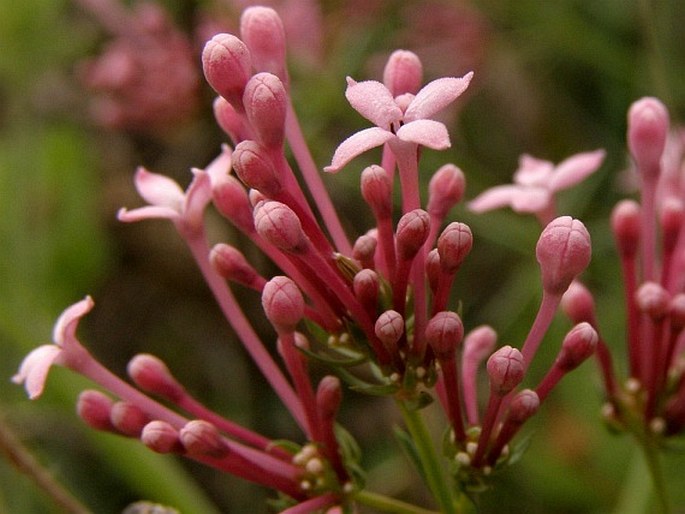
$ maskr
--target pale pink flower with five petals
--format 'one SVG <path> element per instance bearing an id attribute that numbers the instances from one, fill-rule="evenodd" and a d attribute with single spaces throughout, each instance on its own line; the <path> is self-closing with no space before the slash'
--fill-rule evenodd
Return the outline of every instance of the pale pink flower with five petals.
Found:
<path id="1" fill-rule="evenodd" d="M 535 158 L 529 155 L 525 154 L 520 157 L 519 166 L 513 177 L 514 184 L 496 186 L 485 191 L 479 195 L 469 203 L 469 207 L 472 211 L 480 213 L 508 206 L 518 213 L 533 213 L 545 224 L 555 216 L 554 209 L 554 194 L 560 190 L 567 189 L 579 183 L 597 170 L 601 165 L 605 157 L 605 152 L 602 148 L 594 151 L 575 154 L 555 166 L 552 162 Z"/>
<path id="2" fill-rule="evenodd" d="M 461 78 L 447 77 L 434 80 L 426 85 L 415 95 L 408 93 L 395 98 L 384 84 L 373 80 L 357 82 L 347 77 L 348 86 L 345 95 L 354 109 L 377 126 L 359 131 L 348 138 L 339 145 L 335 152 L 330 165 L 323 169 L 328 172 L 337 172 L 355 157 L 371 149 L 396 140 L 413 143 L 433 149 L 442 150 L 449 148 L 451 144 L 445 124 L 430 118 L 458 98 L 467 88 L 474 74 L 470 72 Z"/>
<path id="3" fill-rule="evenodd" d="M 17 373 L 12 378 L 13 382 L 19 384 L 23 383 L 30 399 L 35 399 L 42 394 L 49 370 L 53 364 L 57 364 L 73 368 L 77 367 L 86 352 L 77 339 L 75 335 L 80 319 L 93 308 L 94 303 L 90 296 L 67 308 L 58 319 L 53 330 L 53 338 L 54 344 L 46 344 L 34 349 L 24 358 Z"/>

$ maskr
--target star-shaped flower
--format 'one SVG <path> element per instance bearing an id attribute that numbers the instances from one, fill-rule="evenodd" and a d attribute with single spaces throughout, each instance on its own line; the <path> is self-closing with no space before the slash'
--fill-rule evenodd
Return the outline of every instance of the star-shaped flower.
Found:
<path id="1" fill-rule="evenodd" d="M 348 77 L 347 83 L 346 97 L 354 109 L 377 126 L 359 131 L 343 141 L 335 151 L 331 164 L 323 169 L 328 172 L 337 172 L 355 157 L 371 149 L 395 140 L 413 143 L 442 151 L 451 145 L 447 130 L 444 124 L 429 118 L 451 103 L 465 91 L 474 73 L 470 72 L 462 78 L 448 77 L 435 80 L 427 84 L 415 95 L 408 93 L 394 97 L 385 85 L 377 81 L 369 81 L 357 82 Z"/>
<path id="2" fill-rule="evenodd" d="M 554 199 L 554 194 L 558 191 L 569 188 L 579 183 L 597 170 L 601 165 L 605 156 L 605 151 L 601 149 L 590 152 L 580 153 L 567 158 L 556 166 L 552 162 L 535 158 L 526 154 L 520 156 L 519 167 L 513 178 L 515 184 L 496 186 L 482 193 L 469 203 L 469 207 L 472 211 L 480 213 L 508 206 L 518 213 L 532 213 L 542 217 L 549 217 L 549 210 L 553 209 Z"/>
<path id="3" fill-rule="evenodd" d="M 170 219 L 182 233 L 196 233 L 202 230 L 204 211 L 212 198 L 212 182 L 230 170 L 231 162 L 231 150 L 225 145 L 221 154 L 204 169 L 192 168 L 193 179 L 185 192 L 181 189 L 178 183 L 166 176 L 148 171 L 143 167 L 138 168 L 134 178 L 135 186 L 139 194 L 149 205 L 131 210 L 124 208 L 120 209 L 117 216 L 120 221 L 127 222 L 134 222 L 146 219 Z"/>
<path id="4" fill-rule="evenodd" d="M 93 308 L 94 302 L 88 295 L 86 298 L 67 308 L 58 319 L 53 330 L 53 338 L 54 344 L 43 345 L 33 350 L 24 358 L 16 375 L 12 377 L 13 382 L 19 384 L 23 383 L 30 399 L 35 399 L 42 394 L 49 370 L 54 363 L 68 367 L 76 367 L 86 351 L 77 339 L 75 335 L 80 319 Z"/>

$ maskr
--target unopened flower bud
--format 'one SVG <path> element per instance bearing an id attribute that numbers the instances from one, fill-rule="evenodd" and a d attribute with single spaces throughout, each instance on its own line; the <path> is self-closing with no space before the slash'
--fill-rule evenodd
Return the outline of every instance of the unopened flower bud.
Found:
<path id="1" fill-rule="evenodd" d="M 580 282 L 574 280 L 562 297 L 560 306 L 564 312 L 574 323 L 589 322 L 595 318 L 595 308 L 594 299 L 590 291 Z"/>
<path id="2" fill-rule="evenodd" d="M 244 108 L 248 119 L 255 132 L 256 139 L 267 148 L 280 148 L 283 144 L 285 133 L 285 124 L 288 100 L 284 85 L 278 77 L 270 73 L 263 72 L 255 75 L 249 80 L 245 88 L 243 99 Z"/>
<path id="3" fill-rule="evenodd" d="M 685 327 L 685 293 L 679 293 L 674 296 L 671 300 L 670 305 L 670 315 L 672 327 L 677 330 Z"/>
<path id="4" fill-rule="evenodd" d="M 317 388 L 316 397 L 317 406 L 320 414 L 324 419 L 333 419 L 337 415 L 342 399 L 342 390 L 340 381 L 336 376 L 326 375 L 319 383 Z"/>
<path id="5" fill-rule="evenodd" d="M 464 332 L 462 321 L 456 313 L 449 311 L 442 311 L 433 316 L 428 323 L 425 330 L 425 334 L 426 342 L 430 345 L 438 360 L 444 361 L 455 357 L 457 348 L 461 343 L 463 338 Z"/>
<path id="6" fill-rule="evenodd" d="M 447 273 L 451 274 L 455 273 L 471 250 L 473 242 L 473 237 L 470 228 L 466 224 L 458 222 L 452 222 L 446 227 L 438 238 L 437 247 L 440 257 L 440 263 L 443 270 Z"/>
<path id="7" fill-rule="evenodd" d="M 669 129 L 669 112 L 661 101 L 652 97 L 645 97 L 632 104 L 628 112 L 628 132 L 627 137 L 629 149 L 641 172 L 653 175 L 659 173 L 660 160 L 664 150 Z"/>
<path id="8" fill-rule="evenodd" d="M 353 283 L 353 289 L 355 296 L 366 309 L 374 309 L 377 304 L 378 300 L 380 284 L 379 278 L 377 273 L 371 269 L 363 269 L 354 276 Z"/>
<path id="9" fill-rule="evenodd" d="M 136 405 L 125 401 L 121 401 L 115 403 L 112 407 L 110 414 L 110 419 L 114 427 L 122 434 L 131 437 L 139 437 L 145 425 L 150 422 L 149 416 Z"/>
<path id="10" fill-rule="evenodd" d="M 286 205 L 282 203 L 274 201 L 264 201 L 256 206 L 254 212 L 254 221 L 255 227 L 259 235 L 281 250 L 296 252 L 303 250 L 306 244 L 305 236 L 299 219 L 295 212 Z"/>
<path id="11" fill-rule="evenodd" d="M 427 253 L 425 263 L 426 275 L 431 289 L 434 293 L 437 289 L 441 272 L 440 257 L 437 248 L 434 248 Z"/>
<path id="12" fill-rule="evenodd" d="M 471 361 L 478 363 L 485 359 L 489 355 L 491 354 L 495 346 L 497 339 L 497 334 L 493 328 L 486 325 L 482 325 L 470 331 L 464 338 L 464 348 L 462 358 L 464 362 Z"/>
<path id="13" fill-rule="evenodd" d="M 158 453 L 182 453 L 184 449 L 179 437 L 179 432 L 170 424 L 164 421 L 158 420 L 153 420 L 144 427 L 140 437 L 142 443 L 152 450 Z"/>
<path id="14" fill-rule="evenodd" d="M 361 176 L 361 192 L 364 199 L 371 208 L 376 216 L 380 218 L 390 217 L 392 210 L 392 183 L 386 171 L 381 166 L 373 165 L 363 169 Z"/>
<path id="15" fill-rule="evenodd" d="M 655 282 L 644 282 L 638 289 L 635 294 L 635 300 L 639 309 L 655 319 L 661 319 L 668 314 L 670 305 L 671 297 L 667 290 L 659 284 Z"/>
<path id="16" fill-rule="evenodd" d="M 114 403 L 112 399 L 100 392 L 95 390 L 86 390 L 81 392 L 78 398 L 76 408 L 79 417 L 93 429 L 105 431 L 116 431 L 110 419 L 111 410 Z"/>
<path id="17" fill-rule="evenodd" d="M 396 348 L 396 344 L 404 333 L 404 320 L 401 314 L 393 310 L 388 310 L 379 316 L 375 324 L 375 333 L 379 340 L 390 350 L 391 350 Z"/>
<path id="18" fill-rule="evenodd" d="M 383 82 L 394 97 L 407 93 L 416 94 L 420 88 L 423 82 L 423 69 L 422 64 L 419 58 L 415 53 L 405 50 L 396 50 L 390 56 L 385 66 L 383 74 Z"/>
<path id="19" fill-rule="evenodd" d="M 279 77 L 283 82 L 287 84 L 285 31 L 281 20 L 276 11 L 270 8 L 261 6 L 253 6 L 243 10 L 240 21 L 240 31 L 241 37 L 249 49 L 255 69 L 272 73 Z"/>
<path id="20" fill-rule="evenodd" d="M 244 140 L 236 146 L 232 156 L 232 165 L 238 176 L 247 187 L 257 190 L 268 197 L 272 197 L 278 193 L 281 189 L 281 184 L 276 170 L 264 147 L 255 141 L 249 140 Z"/>
<path id="21" fill-rule="evenodd" d="M 219 243 L 214 246 L 210 252 L 209 259 L 212 266 L 223 278 L 261 291 L 261 289 L 266 281 L 247 261 L 243 254 L 239 250 L 232 246 L 224 243 Z"/>
<path id="22" fill-rule="evenodd" d="M 599 338 L 597 333 L 593 327 L 587 322 L 581 322 L 572 328 L 564 338 L 561 349 L 556 359 L 556 365 L 562 370 L 566 372 L 573 370 L 593 354 L 597 345 Z"/>
<path id="23" fill-rule="evenodd" d="M 522 381 L 525 371 L 525 367 L 523 357 L 520 351 L 510 346 L 504 346 L 491 355 L 487 362 L 487 370 L 492 391 L 499 396 L 504 396 L 513 390 Z"/>
<path id="24" fill-rule="evenodd" d="M 427 210 L 431 215 L 441 219 L 445 218 L 450 209 L 463 198 L 465 187 L 465 180 L 463 172 L 456 166 L 452 164 L 445 164 L 434 174 L 429 183 L 428 189 L 429 195 Z"/>
<path id="25" fill-rule="evenodd" d="M 583 223 L 568 216 L 562 216 L 549 223 L 542 232 L 536 247 L 536 256 L 541 268 L 543 288 L 547 293 L 554 295 L 562 295 L 577 276 L 586 269 L 590 261 L 591 255 L 591 243 L 590 236 Z"/>
<path id="26" fill-rule="evenodd" d="M 639 248 L 641 220 L 641 209 L 639 204 L 632 200 L 623 200 L 614 207 L 611 217 L 611 224 L 613 233 L 616 240 L 619 251 L 624 258 L 632 258 L 636 255 Z"/>
<path id="27" fill-rule="evenodd" d="M 363 268 L 374 268 L 374 258 L 377 245 L 377 238 L 370 234 L 364 234 L 355 241 L 352 252 L 353 258 L 360 262 Z"/>
<path id="28" fill-rule="evenodd" d="M 662 239 L 665 252 L 670 252 L 675 248 L 678 241 L 682 226 L 685 219 L 685 206 L 681 200 L 673 197 L 668 197 L 661 203 L 660 221 L 663 236 Z"/>
<path id="29" fill-rule="evenodd" d="M 205 44 L 202 54 L 202 60 L 205 77 L 214 90 L 232 104 L 235 109 L 242 110 L 242 99 L 245 86 L 251 74 L 251 64 L 250 53 L 244 43 L 235 36 L 228 34 L 217 34 Z"/>
<path id="30" fill-rule="evenodd" d="M 262 305 L 265 313 L 270 322 L 279 330 L 293 331 L 296 325 L 300 322 L 304 315 L 304 299 L 300 290 L 292 279 L 285 276 L 276 276 L 265 284 L 262 294 Z"/>
<path id="31" fill-rule="evenodd" d="M 179 438 L 182 445 L 189 454 L 202 456 L 204 455 L 219 458 L 225 456 L 229 450 L 219 431 L 215 425 L 207 421 L 198 419 L 189 421 L 179 432 Z"/>
<path id="32" fill-rule="evenodd" d="M 155 356 L 148 354 L 138 354 L 129 361 L 127 368 L 128 374 L 136 385 L 141 389 L 146 392 L 158 395 L 174 402 L 177 401 L 185 395 L 185 389 L 173 376 L 164 362 Z"/>
<path id="33" fill-rule="evenodd" d="M 507 418 L 507 421 L 518 425 L 522 424 L 536 413 L 540 405 L 539 397 L 535 391 L 529 389 L 525 389 L 518 393 L 512 398 Z"/>
<path id="34" fill-rule="evenodd" d="M 226 175 L 218 181 L 212 183 L 212 194 L 213 202 L 218 211 L 237 227 L 242 230 L 248 233 L 254 229 L 253 210 L 249 200 L 247 192 L 244 186 L 233 176 Z"/>
<path id="35" fill-rule="evenodd" d="M 246 129 L 242 118 L 231 104 L 225 98 L 218 96 L 213 103 L 213 110 L 215 119 L 220 127 L 231 139 L 235 146 L 246 137 Z"/>
<path id="36" fill-rule="evenodd" d="M 421 209 L 415 209 L 403 215 L 399 220 L 396 232 L 396 242 L 398 258 L 403 260 L 407 260 L 413 258 L 421 248 L 425 242 L 428 236 L 430 228 L 430 218 L 427 212 Z"/>

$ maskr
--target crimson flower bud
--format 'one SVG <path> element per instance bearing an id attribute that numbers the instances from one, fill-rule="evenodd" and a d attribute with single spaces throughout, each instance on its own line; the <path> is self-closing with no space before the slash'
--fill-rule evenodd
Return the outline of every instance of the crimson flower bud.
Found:
<path id="1" fill-rule="evenodd" d="M 425 334 L 426 342 L 430 345 L 438 360 L 444 361 L 455 357 L 456 351 L 463 338 L 464 332 L 462 321 L 456 313 L 449 311 L 442 311 L 433 316 L 428 323 L 425 330 Z"/>
<path id="2" fill-rule="evenodd" d="M 242 101 L 244 89 L 251 74 L 251 64 L 250 53 L 246 45 L 238 38 L 232 35 L 221 33 L 216 35 L 205 44 L 202 54 L 202 61 L 205 77 L 214 90 L 232 104 L 235 109 L 242 111 Z"/>
<path id="3" fill-rule="evenodd" d="M 388 349 L 393 350 L 396 348 L 396 344 L 404 333 L 404 320 L 401 314 L 393 310 L 388 310 L 379 316 L 375 324 L 375 333 L 378 338 Z"/>
<path id="4" fill-rule="evenodd" d="M 361 265 L 365 268 L 374 268 L 374 257 L 377 246 L 377 240 L 375 236 L 375 230 L 373 235 L 369 233 L 361 236 L 355 241 L 352 252 L 353 258 L 360 262 Z"/>
<path id="5" fill-rule="evenodd" d="M 617 244 L 619 251 L 624 258 L 632 258 L 636 255 L 639 248 L 641 225 L 641 209 L 639 204 L 632 200 L 622 200 L 614 207 L 611 217 L 611 225 Z"/>
<path id="6" fill-rule="evenodd" d="M 111 421 L 110 416 L 111 410 L 114 403 L 112 399 L 100 392 L 95 390 L 86 390 L 81 392 L 78 398 L 76 408 L 79 417 L 92 428 L 104 431 L 114 431 L 116 430 Z"/>
<path id="7" fill-rule="evenodd" d="M 272 197 L 278 193 L 281 189 L 281 184 L 276 170 L 264 147 L 255 141 L 249 140 L 241 141 L 236 147 L 232 155 L 232 165 L 238 176 L 244 184 L 248 187 L 256 190 L 268 197 Z"/>
<path id="8" fill-rule="evenodd" d="M 419 90 L 423 82 L 423 71 L 422 64 L 418 56 L 411 51 L 403 50 L 396 50 L 390 56 L 385 66 L 383 74 L 383 83 L 390 91 L 394 97 L 407 93 L 416 94 Z"/>
<path id="9" fill-rule="evenodd" d="M 254 6 L 243 10 L 240 21 L 240 29 L 241 37 L 249 49 L 255 69 L 272 73 L 279 77 L 283 82 L 287 84 L 285 31 L 281 20 L 276 11 L 270 8 L 261 6 Z"/>
<path id="10" fill-rule="evenodd" d="M 286 205 L 282 203 L 274 201 L 264 201 L 256 205 L 254 212 L 254 221 L 255 227 L 259 235 L 281 250 L 296 252 L 303 250 L 306 244 L 305 234 L 304 234 L 301 223 L 296 213 Z"/>
<path id="11" fill-rule="evenodd" d="M 218 181 L 213 181 L 212 186 L 212 194 L 213 202 L 218 211 L 241 230 L 249 233 L 254 229 L 253 210 L 249 200 L 247 192 L 242 184 L 233 176 L 226 175 Z"/>
<path id="12" fill-rule="evenodd" d="M 263 287 L 265 280 L 247 261 L 243 254 L 233 246 L 223 243 L 219 243 L 212 248 L 209 258 L 211 264 L 216 271 L 224 278 L 259 290 Z"/>
<path id="13" fill-rule="evenodd" d="M 669 313 L 671 297 L 667 290 L 659 284 L 655 282 L 644 282 L 638 289 L 635 294 L 635 300 L 639 309 L 655 319 L 661 319 Z"/>
<path id="14" fill-rule="evenodd" d="M 563 341 L 561 349 L 556 359 L 556 365 L 565 372 L 573 370 L 593 354 L 599 339 L 598 335 L 594 328 L 587 322 L 581 322 L 575 326 L 568 332 Z"/>
<path id="15" fill-rule="evenodd" d="M 459 168 L 452 164 L 445 164 L 434 174 L 429 183 L 428 189 L 429 195 L 427 210 L 431 215 L 441 219 L 445 217 L 451 208 L 463 198 L 465 187 L 465 178 L 463 173 Z"/>
<path id="16" fill-rule="evenodd" d="M 243 104 L 248 119 L 259 142 L 268 148 L 280 148 L 283 144 L 285 133 L 285 125 L 288 100 L 284 85 L 278 77 L 270 73 L 257 73 L 247 83 L 243 97 Z"/>
<path id="17" fill-rule="evenodd" d="M 262 305 L 265 313 L 270 322 L 279 330 L 292 331 L 304 316 L 304 299 L 300 290 L 292 279 L 285 276 L 275 276 L 265 284 L 262 294 Z"/>
<path id="18" fill-rule="evenodd" d="M 185 389 L 173 376 L 164 362 L 155 356 L 148 354 L 139 354 L 130 360 L 127 367 L 128 374 L 136 385 L 145 392 L 156 394 L 172 401 L 177 401 L 185 395 Z"/>
<path id="19" fill-rule="evenodd" d="M 491 389 L 495 395 L 504 396 L 513 390 L 516 386 L 520 384 L 524 376 L 525 370 L 524 360 L 520 351 L 510 346 L 504 346 L 491 355 L 487 362 L 487 371 L 489 376 Z"/>
<path id="20" fill-rule="evenodd" d="M 372 306 L 376 306 L 378 299 L 380 284 L 379 278 L 377 273 L 371 269 L 363 269 L 354 276 L 353 283 L 353 289 L 355 296 L 363 306 L 370 308 Z"/>
<path id="21" fill-rule="evenodd" d="M 179 438 L 181 443 L 187 452 L 192 455 L 204 455 L 219 458 L 225 456 L 229 450 L 218 429 L 215 425 L 207 421 L 198 419 L 189 421 L 179 432 Z"/>
<path id="22" fill-rule="evenodd" d="M 396 242 L 398 258 L 405 260 L 413 258 L 421 248 L 425 242 L 428 236 L 430 228 L 430 218 L 427 212 L 421 209 L 415 209 L 403 215 L 399 220 L 396 232 Z"/>
<path id="23" fill-rule="evenodd" d="M 555 295 L 560 295 L 564 293 L 575 278 L 588 266 L 591 256 L 591 243 L 590 236 L 583 223 L 568 216 L 562 216 L 549 223 L 542 232 L 536 247 L 536 256 L 541 268 L 542 274 L 543 289 L 548 293 Z"/>
<path id="24" fill-rule="evenodd" d="M 539 397 L 535 391 L 529 389 L 525 389 L 518 393 L 512 398 L 507 418 L 507 421 L 518 425 L 522 424 L 536 413 L 540 405 Z"/>
<path id="25" fill-rule="evenodd" d="M 184 449 L 179 437 L 179 433 L 172 425 L 167 422 L 159 420 L 153 420 L 144 427 L 140 436 L 141 442 L 150 449 L 158 453 L 182 453 Z"/>
<path id="26" fill-rule="evenodd" d="M 685 327 L 685 293 L 679 293 L 674 296 L 671 300 L 670 305 L 670 312 L 671 322 L 674 329 L 679 329 Z"/>
<path id="27" fill-rule="evenodd" d="M 660 160 L 664 150 L 669 129 L 669 112 L 661 101 L 652 97 L 645 97 L 632 104 L 628 112 L 628 132 L 627 137 L 629 150 L 642 173 L 657 174 L 660 169 Z"/>
<path id="28" fill-rule="evenodd" d="M 136 405 L 125 401 L 121 401 L 115 403 L 112 407 L 110 414 L 110 419 L 114 427 L 122 434 L 131 437 L 139 437 L 145 425 L 151 421 L 146 413 Z"/>
<path id="29" fill-rule="evenodd" d="M 452 222 L 446 227 L 438 238 L 437 247 L 440 257 L 440 263 L 443 270 L 447 273 L 451 274 L 455 273 L 471 250 L 473 242 L 473 238 L 470 228 L 466 224 L 458 222 Z"/>
<path id="30" fill-rule="evenodd" d="M 363 169 L 361 176 L 361 192 L 364 199 L 372 209 L 375 215 L 379 218 L 390 217 L 392 210 L 392 183 L 386 171 L 381 166 L 373 165 Z"/>
<path id="31" fill-rule="evenodd" d="M 325 419 L 333 419 L 337 415 L 342 399 L 342 390 L 340 381 L 336 376 L 326 375 L 319 383 L 317 388 L 316 397 L 317 406 L 321 416 Z"/>
<path id="32" fill-rule="evenodd" d="M 580 282 L 574 280 L 562 297 L 561 303 L 561 307 L 565 314 L 575 323 L 579 323 L 584 321 L 591 322 L 595 316 L 595 308 L 594 299 L 590 291 Z"/>
<path id="33" fill-rule="evenodd" d="M 437 289 L 441 272 L 440 257 L 437 248 L 434 248 L 430 251 L 429 251 L 426 257 L 425 265 L 426 273 L 430 288 L 434 293 Z"/>

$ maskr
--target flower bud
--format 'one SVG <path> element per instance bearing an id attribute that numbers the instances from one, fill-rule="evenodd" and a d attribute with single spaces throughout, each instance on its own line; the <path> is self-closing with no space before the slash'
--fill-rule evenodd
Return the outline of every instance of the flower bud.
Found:
<path id="1" fill-rule="evenodd" d="M 628 132 L 627 137 L 629 149 L 641 172 L 653 175 L 658 174 L 660 167 L 660 160 L 664 150 L 669 129 L 669 113 L 663 103 L 654 97 L 645 97 L 632 104 L 628 112 Z"/>
<path id="2" fill-rule="evenodd" d="M 214 90 L 232 104 L 236 110 L 242 111 L 242 101 L 244 90 L 251 73 L 251 64 L 250 53 L 246 45 L 238 38 L 229 34 L 217 34 L 205 44 L 202 54 L 202 61 L 205 77 Z"/>
<path id="3" fill-rule="evenodd" d="M 423 82 L 423 71 L 422 64 L 418 56 L 411 51 L 403 50 L 396 50 L 390 56 L 385 66 L 383 74 L 383 83 L 388 89 L 394 97 L 407 93 L 416 94 L 419 90 Z"/>
<path id="4" fill-rule="evenodd" d="M 677 245 L 682 226 L 685 219 L 685 206 L 681 200 L 673 197 L 668 197 L 663 202 L 661 206 L 660 218 L 660 222 L 662 229 L 662 239 L 665 252 L 671 252 Z"/>
<path id="5" fill-rule="evenodd" d="M 440 257 L 437 248 L 433 248 L 426 256 L 425 267 L 427 279 L 432 292 L 436 293 L 439 282 L 441 272 Z"/>
<path id="6" fill-rule="evenodd" d="M 316 397 L 317 406 L 320 414 L 324 419 L 333 419 L 337 415 L 342 399 L 342 390 L 340 381 L 336 376 L 326 375 L 319 383 L 317 388 Z"/>
<path id="7" fill-rule="evenodd" d="M 378 300 L 380 284 L 379 278 L 377 273 L 371 269 L 363 269 L 354 276 L 353 283 L 353 289 L 355 296 L 366 309 L 374 309 L 374 313 Z"/>
<path id="8" fill-rule="evenodd" d="M 594 299 L 591 293 L 581 282 L 574 280 L 562 297 L 561 303 L 561 307 L 564 312 L 574 323 L 587 322 L 591 322 L 595 317 L 595 308 Z"/>
<path id="9" fill-rule="evenodd" d="M 189 421 L 179 432 L 179 438 L 181 443 L 187 452 L 192 455 L 207 456 L 218 458 L 225 456 L 229 450 L 219 431 L 215 425 L 207 421 L 198 419 Z"/>
<path id="10" fill-rule="evenodd" d="M 402 260 L 408 260 L 414 257 L 424 244 L 428 236 L 430 228 L 430 218 L 427 212 L 421 209 L 415 209 L 403 215 L 399 220 L 396 231 L 396 242 L 398 258 Z"/>
<path id="11" fill-rule="evenodd" d="M 427 342 L 433 350 L 437 359 L 442 361 L 454 358 L 457 349 L 463 338 L 464 332 L 462 321 L 456 313 L 449 311 L 442 311 L 433 316 L 428 323 L 425 330 L 425 337 Z"/>
<path id="12" fill-rule="evenodd" d="M 529 389 L 525 389 L 514 396 L 511 401 L 507 419 L 511 423 L 519 425 L 522 424 L 536 413 L 540 405 L 539 397 L 535 391 Z"/>
<path id="13" fill-rule="evenodd" d="M 377 245 L 377 240 L 375 236 L 375 230 L 374 235 L 370 234 L 365 234 L 361 236 L 355 241 L 352 252 L 353 258 L 360 262 L 363 268 L 374 268 L 374 258 Z"/>
<path id="14" fill-rule="evenodd" d="M 270 322 L 279 330 L 292 331 L 304 316 L 304 299 L 300 290 L 293 280 L 285 276 L 276 276 L 265 284 L 262 294 L 262 305 L 265 313 Z"/>
<path id="15" fill-rule="evenodd" d="M 440 263 L 443 271 L 450 274 L 456 273 L 462 263 L 471 250 L 473 242 L 473 238 L 470 228 L 466 224 L 458 222 L 452 222 L 446 227 L 438 238 L 437 247 L 440 257 Z"/>
<path id="16" fill-rule="evenodd" d="M 176 402 L 186 394 L 184 388 L 173 376 L 164 362 L 155 356 L 148 354 L 139 354 L 130 360 L 127 367 L 128 374 L 136 385 L 141 389 L 146 392 L 158 395 L 171 401 Z"/>
<path id="17" fill-rule="evenodd" d="M 261 290 L 266 281 L 247 261 L 243 254 L 239 250 L 232 246 L 224 243 L 219 243 L 214 246 L 210 253 L 209 260 L 214 269 L 225 279 L 259 290 Z"/>
<path id="18" fill-rule="evenodd" d="M 464 348 L 462 357 L 465 367 L 467 362 L 472 362 L 479 363 L 492 353 L 497 340 L 497 334 L 493 328 L 486 325 L 482 325 L 470 331 L 464 338 Z"/>
<path id="19" fill-rule="evenodd" d="M 629 259 L 634 258 L 637 253 L 639 248 L 641 225 L 641 209 L 639 204 L 632 200 L 623 200 L 614 207 L 611 217 L 611 225 L 621 257 Z"/>
<path id="20" fill-rule="evenodd" d="M 392 183 L 386 171 L 381 166 L 373 165 L 363 169 L 361 176 L 361 192 L 364 199 L 378 218 L 385 218 L 390 216 L 392 212 Z"/>
<path id="21" fill-rule="evenodd" d="M 573 370 L 593 354 L 599 339 L 598 335 L 594 328 L 587 322 L 581 322 L 572 328 L 563 340 L 561 349 L 556 359 L 556 365 L 562 370 L 566 372 Z"/>
<path id="22" fill-rule="evenodd" d="M 111 398 L 100 392 L 95 390 L 86 390 L 81 392 L 78 398 L 76 408 L 79 417 L 93 429 L 105 431 L 116 431 L 110 419 L 110 413 L 114 403 Z"/>
<path id="23" fill-rule="evenodd" d="M 401 314 L 393 310 L 388 310 L 379 316 L 375 324 L 375 333 L 379 340 L 391 351 L 396 349 L 396 344 L 400 339 L 404 332 L 404 320 Z"/>
<path id="24" fill-rule="evenodd" d="M 685 293 L 680 293 L 673 296 L 670 303 L 670 315 L 671 319 L 672 327 L 676 330 L 682 329 L 685 325 Z"/>
<path id="25" fill-rule="evenodd" d="M 542 274 L 543 289 L 548 293 L 554 295 L 562 295 L 567 289 L 573 280 L 588 266 L 591 256 L 591 246 L 590 235 L 581 221 L 564 216 L 555 219 L 546 226 L 539 239 L 536 248 L 536 256 L 541 268 Z"/>
<path id="26" fill-rule="evenodd" d="M 281 191 L 281 184 L 276 170 L 264 147 L 255 141 L 249 140 L 244 140 L 236 146 L 232 156 L 232 165 L 238 176 L 247 187 L 257 190 L 267 197 L 271 198 Z"/>
<path id="27" fill-rule="evenodd" d="M 267 148 L 280 148 L 283 144 L 285 136 L 285 125 L 288 100 L 284 85 L 278 77 L 270 73 L 258 73 L 251 78 L 246 85 L 243 100 L 245 111 L 250 124 L 255 131 L 256 139 Z"/>
<path id="28" fill-rule="evenodd" d="M 524 376 L 525 368 L 523 357 L 520 351 L 510 346 L 504 346 L 491 355 L 487 362 L 487 370 L 490 380 L 491 389 L 493 393 L 499 396 L 504 396 L 513 390 L 516 386 L 520 384 Z"/>
<path id="29" fill-rule="evenodd" d="M 669 313 L 671 297 L 667 290 L 659 284 L 655 282 L 644 282 L 638 289 L 635 294 L 635 300 L 637 305 L 640 310 L 655 319 L 661 319 Z"/>
<path id="30" fill-rule="evenodd" d="M 463 197 L 465 186 L 465 178 L 463 173 L 459 168 L 452 164 L 447 164 L 440 167 L 430 180 L 428 188 L 429 196 L 427 210 L 431 215 L 443 220 L 447 215 L 450 209 L 460 201 Z"/>
<path id="31" fill-rule="evenodd" d="M 139 438 L 145 425 L 151 421 L 146 413 L 136 405 L 125 401 L 120 401 L 113 404 L 110 414 L 110 419 L 114 427 L 122 434 L 131 437 Z"/>
<path id="32" fill-rule="evenodd" d="M 247 192 L 244 187 L 234 176 L 226 175 L 218 181 L 213 181 L 212 186 L 212 193 L 213 203 L 219 212 L 241 230 L 248 233 L 252 232 L 254 229 L 253 210 L 249 200 Z"/>
<path id="33" fill-rule="evenodd" d="M 235 109 L 225 98 L 218 96 L 213 103 L 213 111 L 215 119 L 220 127 L 231 139 L 235 145 L 241 142 L 246 136 L 247 132 L 242 118 Z"/>
<path id="34" fill-rule="evenodd" d="M 153 420 L 144 427 L 140 436 L 141 442 L 150 449 L 158 453 L 182 453 L 184 449 L 179 437 L 179 432 L 170 424 L 164 421 L 158 420 Z"/>
<path id="35" fill-rule="evenodd" d="M 243 10 L 240 21 L 240 29 L 241 37 L 249 49 L 252 57 L 252 62 L 256 70 L 270 72 L 279 77 L 283 82 L 287 84 L 285 31 L 281 20 L 276 11 L 270 8 L 261 6 L 253 6 Z"/>
<path id="36" fill-rule="evenodd" d="M 281 250 L 293 252 L 298 252 L 303 250 L 307 244 L 300 220 L 294 211 L 284 204 L 276 201 L 265 201 L 260 203 L 255 207 L 254 214 L 254 221 L 255 227 L 259 235 Z"/>

